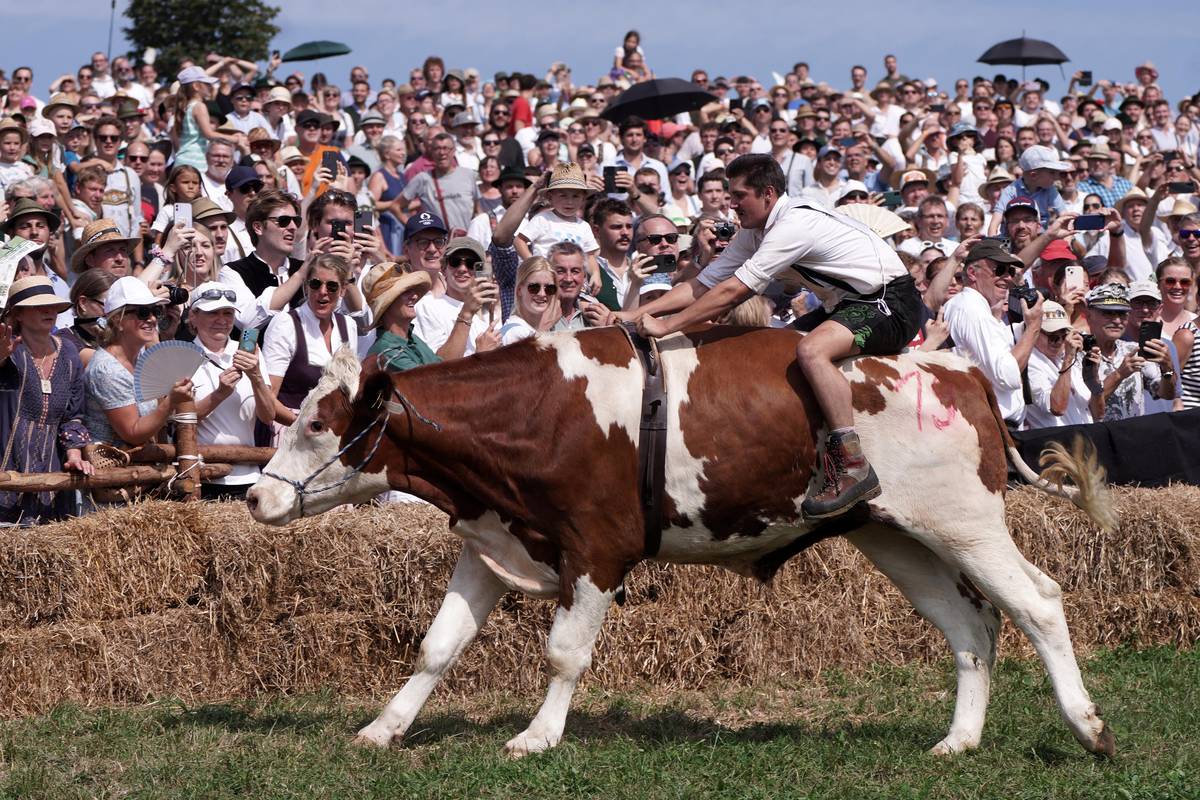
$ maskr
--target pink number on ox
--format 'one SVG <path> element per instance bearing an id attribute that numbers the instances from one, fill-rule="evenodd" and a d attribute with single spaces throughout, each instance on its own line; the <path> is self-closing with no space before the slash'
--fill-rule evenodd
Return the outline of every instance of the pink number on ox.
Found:
<path id="1" fill-rule="evenodd" d="M 914 370 L 902 375 L 893 387 L 893 391 L 898 391 L 912 379 L 916 380 L 917 391 L 916 414 L 918 432 L 923 431 L 923 391 L 924 373 Z M 950 396 L 950 401 L 944 409 L 947 415 L 943 418 L 938 416 L 931 410 L 930 419 L 936 429 L 943 430 L 950 426 L 957 415 L 957 411 L 953 401 L 953 387 L 946 387 Z"/>

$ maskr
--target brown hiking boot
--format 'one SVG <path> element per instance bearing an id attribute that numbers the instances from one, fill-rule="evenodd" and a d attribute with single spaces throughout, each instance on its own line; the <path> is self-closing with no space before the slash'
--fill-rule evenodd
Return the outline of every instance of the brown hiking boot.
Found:
<path id="1" fill-rule="evenodd" d="M 840 435 L 832 434 L 827 438 L 824 459 L 824 483 L 820 491 L 804 500 L 801 509 L 806 518 L 824 519 L 842 514 L 860 502 L 872 499 L 880 495 L 882 490 L 876 475 L 863 454 L 858 435 L 852 432 Z"/>

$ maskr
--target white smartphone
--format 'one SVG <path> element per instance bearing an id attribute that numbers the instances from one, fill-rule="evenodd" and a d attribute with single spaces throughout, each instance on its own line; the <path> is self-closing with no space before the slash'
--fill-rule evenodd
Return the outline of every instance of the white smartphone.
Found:
<path id="1" fill-rule="evenodd" d="M 174 216 L 174 224 L 178 226 L 192 228 L 193 224 L 192 207 L 190 203 L 175 203 L 173 212 Z"/>
<path id="2" fill-rule="evenodd" d="M 1083 267 L 1075 265 L 1070 265 L 1065 268 L 1063 284 L 1064 292 L 1079 288 L 1087 291 L 1088 285 L 1087 274 Z"/>

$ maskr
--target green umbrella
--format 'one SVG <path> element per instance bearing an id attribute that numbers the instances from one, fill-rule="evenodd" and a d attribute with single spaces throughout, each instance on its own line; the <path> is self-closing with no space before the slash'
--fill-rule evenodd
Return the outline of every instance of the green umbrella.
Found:
<path id="1" fill-rule="evenodd" d="M 346 45 L 341 43 L 329 41 L 315 41 L 305 43 L 289 50 L 283 55 L 281 60 L 285 62 L 315 60 L 324 58 L 349 54 L 352 50 Z"/>

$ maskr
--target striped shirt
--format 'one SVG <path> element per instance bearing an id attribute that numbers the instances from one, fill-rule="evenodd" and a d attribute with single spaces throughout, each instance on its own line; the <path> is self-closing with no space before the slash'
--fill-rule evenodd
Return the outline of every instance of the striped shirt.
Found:
<path id="1" fill-rule="evenodd" d="M 1200 408 L 1200 330 L 1194 321 L 1189 321 L 1180 328 L 1189 331 L 1193 337 L 1192 347 L 1187 362 L 1183 364 L 1180 373 L 1180 385 L 1181 399 L 1185 409 Z"/>

